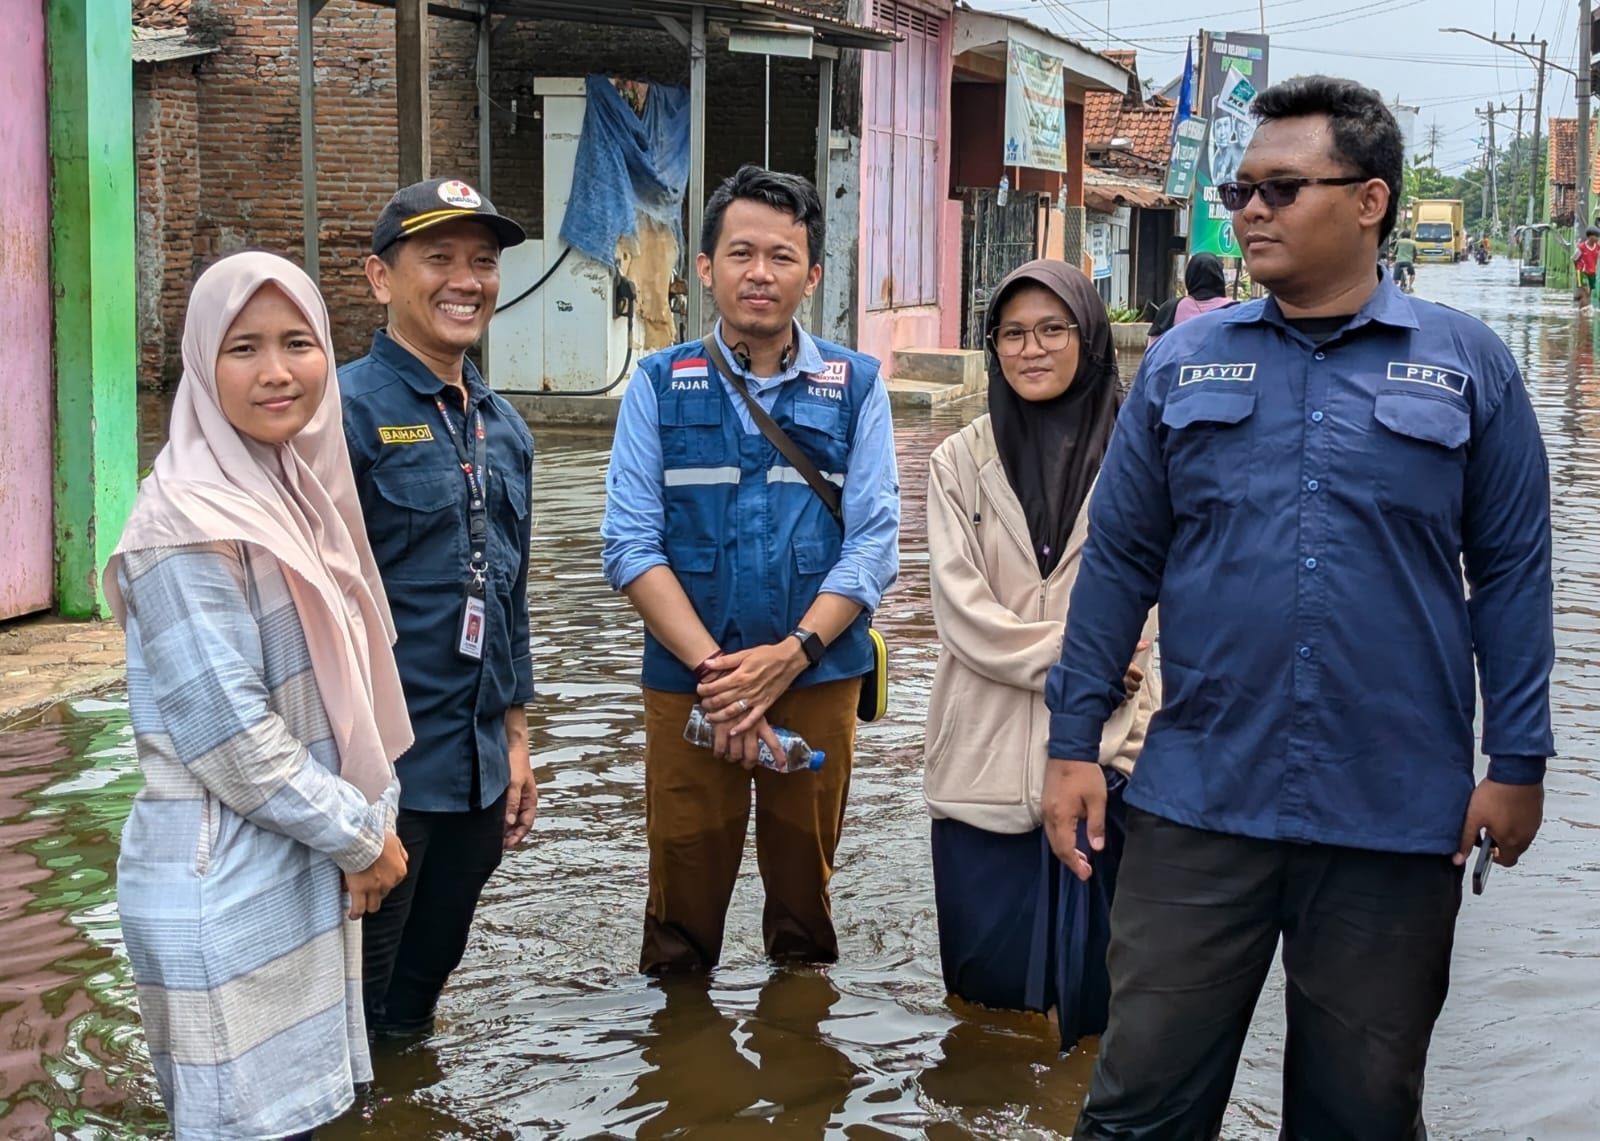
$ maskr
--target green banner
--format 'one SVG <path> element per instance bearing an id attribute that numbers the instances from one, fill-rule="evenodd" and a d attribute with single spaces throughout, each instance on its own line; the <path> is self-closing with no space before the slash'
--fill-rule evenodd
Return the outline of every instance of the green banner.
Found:
<path id="1" fill-rule="evenodd" d="M 1208 121 L 1202 118 L 1190 117 L 1176 125 L 1169 161 L 1167 178 L 1164 191 L 1167 196 L 1180 199 L 1189 199 L 1194 190 L 1197 165 L 1202 152 Z"/>
<path id="2" fill-rule="evenodd" d="M 1201 108 L 1206 114 L 1208 128 L 1195 171 L 1193 205 L 1190 229 L 1190 253 L 1210 252 L 1221 257 L 1237 257 L 1241 254 L 1234 233 L 1231 214 L 1222 205 L 1213 187 L 1234 178 L 1256 126 L 1249 110 L 1257 93 L 1268 85 L 1268 38 L 1263 35 L 1239 33 L 1202 33 Z"/>

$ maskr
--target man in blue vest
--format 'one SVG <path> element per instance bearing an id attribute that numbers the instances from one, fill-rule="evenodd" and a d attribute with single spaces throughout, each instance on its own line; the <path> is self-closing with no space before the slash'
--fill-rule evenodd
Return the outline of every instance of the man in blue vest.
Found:
<path id="1" fill-rule="evenodd" d="M 645 623 L 646 821 L 651 864 L 640 970 L 653 974 L 712 968 L 720 958 L 726 911 L 740 865 L 754 788 L 758 856 L 766 894 L 763 929 L 766 952 L 776 960 L 832 962 L 839 956 L 828 891 L 851 772 L 860 679 L 873 665 L 867 618 L 898 573 L 899 489 L 888 400 L 875 360 L 807 335 L 794 315 L 820 282 L 824 227 L 819 195 L 805 179 L 747 165 L 720 186 L 707 204 L 697 270 L 720 310 L 713 339 L 678 345 L 642 360 L 620 408 L 609 475 L 603 558 L 608 581 L 632 601 Z M 757 426 L 745 399 L 718 367 L 719 354 L 757 402 L 841 494 L 842 523 Z M 820 770 L 786 773 L 756 767 L 760 745 L 782 757 L 774 727 L 790 729 L 827 756 Z M 717 728 L 712 750 L 690 745 L 683 731 L 697 703 Z"/>

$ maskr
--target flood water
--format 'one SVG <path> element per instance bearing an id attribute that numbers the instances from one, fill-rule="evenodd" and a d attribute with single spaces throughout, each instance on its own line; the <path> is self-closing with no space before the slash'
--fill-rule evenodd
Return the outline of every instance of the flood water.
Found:
<path id="1" fill-rule="evenodd" d="M 893 653 L 891 716 L 862 730 L 834 896 L 843 959 L 829 970 L 772 970 L 761 960 L 759 885 L 751 852 L 730 913 L 724 967 L 703 985 L 656 986 L 635 973 L 645 875 L 639 623 L 598 572 L 606 438 L 540 432 L 531 606 L 539 700 L 530 719 L 542 800 L 537 828 L 489 885 L 465 962 L 444 997 L 438 1033 L 423 1045 L 379 1055 L 373 1095 L 319 1139 L 816 1138 L 1067 1138 L 1093 1056 L 1057 1060 L 1043 1019 L 953 1007 L 940 984 L 920 763 L 922 720 L 937 650 L 928 606 L 923 499 L 927 454 L 981 407 L 897 416 L 897 443 L 905 495 L 901 582 L 878 616 Z M 1440 1141 L 1586 1141 L 1600 1135 L 1600 768 L 1600 431 L 1594 328 L 1556 294 L 1516 288 L 1515 267 L 1501 258 L 1489 266 L 1421 267 L 1418 290 L 1487 319 L 1523 362 L 1553 463 L 1558 660 L 1553 687 L 1559 752 L 1548 779 L 1547 824 L 1520 867 L 1497 870 L 1484 897 L 1467 897 L 1460 917 L 1451 996 L 1436 1032 L 1428 1081 L 1428 1124 Z M 139 777 L 121 692 L 58 707 L 30 724 L 0 730 L 0 1138 L 161 1136 L 166 1129 L 145 1055 L 113 901 L 117 835 Z M 1281 977 L 1275 974 L 1258 1010 L 1223 1136 L 1239 1141 L 1274 1138 L 1281 1049 Z"/>

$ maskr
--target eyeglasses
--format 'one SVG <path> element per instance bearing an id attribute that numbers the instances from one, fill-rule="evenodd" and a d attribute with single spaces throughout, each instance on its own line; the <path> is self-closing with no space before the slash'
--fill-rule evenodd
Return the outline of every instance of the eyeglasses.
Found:
<path id="1" fill-rule="evenodd" d="M 1029 333 L 1044 352 L 1053 352 L 1065 349 L 1078 325 L 1057 320 L 1046 320 L 1030 328 L 1018 326 L 1009 326 L 996 330 L 989 337 L 998 355 L 1004 357 L 1014 357 L 1023 353 Z"/>
<path id="2" fill-rule="evenodd" d="M 1286 207 L 1295 201 L 1301 188 L 1312 185 L 1345 186 L 1364 183 L 1371 180 L 1363 175 L 1331 178 L 1291 177 L 1271 178 L 1254 183 L 1235 181 L 1220 183 L 1216 188 L 1220 201 L 1231 213 L 1244 210 L 1254 195 L 1259 193 L 1264 204 L 1270 208 Z"/>

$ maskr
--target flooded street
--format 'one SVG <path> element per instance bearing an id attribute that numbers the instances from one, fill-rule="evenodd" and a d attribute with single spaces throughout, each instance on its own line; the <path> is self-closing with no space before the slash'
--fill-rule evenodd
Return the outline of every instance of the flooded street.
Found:
<path id="1" fill-rule="evenodd" d="M 761 959 L 759 883 L 751 850 L 730 914 L 724 965 L 706 984 L 656 985 L 636 974 L 645 874 L 639 622 L 601 577 L 598 538 L 608 437 L 540 432 L 531 606 L 538 699 L 529 718 L 542 799 L 536 831 L 490 882 L 464 965 L 445 994 L 438 1033 L 424 1045 L 378 1056 L 378 1084 L 359 1110 L 317 1136 L 326 1139 L 530 1138 L 1067 1138 L 1093 1061 L 1083 1052 L 1057 1062 L 1044 1019 L 952 1007 L 940 983 L 920 760 L 923 715 L 937 651 L 928 603 L 923 496 L 929 451 L 982 406 L 896 416 L 904 505 L 901 582 L 877 616 L 891 649 L 891 715 L 862 729 L 834 896 L 843 959 L 831 969 L 771 971 Z M 1487 319 L 1523 363 L 1551 456 L 1556 525 L 1557 665 L 1553 683 L 1559 758 L 1551 764 L 1545 830 L 1520 867 L 1496 871 L 1483 898 L 1467 895 L 1459 922 L 1452 992 L 1434 1039 L 1426 1112 L 1435 1141 L 1589 1141 L 1600 1126 L 1600 805 L 1600 559 L 1600 391 L 1593 324 L 1577 322 L 1564 297 L 1516 287 L 1516 266 L 1500 258 L 1488 266 L 1421 267 L 1417 291 Z M 115 922 L 116 837 L 139 778 L 122 694 L 113 691 L 0 734 L 0 1138 L 115 1138 L 165 1134 Z M 1258 1011 L 1223 1136 L 1249 1141 L 1276 1137 L 1282 988 L 1276 973 Z"/>

